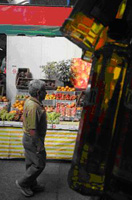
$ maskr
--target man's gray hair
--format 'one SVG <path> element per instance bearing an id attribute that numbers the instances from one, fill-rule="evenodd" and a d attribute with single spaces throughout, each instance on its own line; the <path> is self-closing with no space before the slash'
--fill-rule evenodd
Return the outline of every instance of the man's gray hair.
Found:
<path id="1" fill-rule="evenodd" d="M 37 79 L 33 79 L 35 80 L 30 81 L 28 87 L 29 94 L 33 97 L 37 97 L 37 92 L 43 90 L 45 87 L 45 82 L 41 80 Z"/>

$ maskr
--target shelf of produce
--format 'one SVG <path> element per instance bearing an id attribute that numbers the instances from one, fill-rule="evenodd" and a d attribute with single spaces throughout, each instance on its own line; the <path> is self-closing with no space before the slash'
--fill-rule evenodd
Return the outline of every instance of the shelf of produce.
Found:
<path id="1" fill-rule="evenodd" d="M 48 128 L 45 140 L 45 144 L 47 155 L 47 159 L 72 160 L 70 159 L 72 159 L 75 143 L 78 130 L 78 123 L 72 123 L 74 122 L 69 123 L 61 122 L 61 124 L 48 124 Z M 22 126 L 22 122 L 14 122 L 0 121 L 0 158 L 3 159 L 24 158 L 24 150 L 22 144 L 22 137 L 23 133 Z"/>

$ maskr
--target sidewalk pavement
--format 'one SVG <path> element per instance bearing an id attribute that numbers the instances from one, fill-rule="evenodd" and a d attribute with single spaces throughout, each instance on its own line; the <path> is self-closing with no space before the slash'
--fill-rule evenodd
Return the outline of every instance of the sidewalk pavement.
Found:
<path id="1" fill-rule="evenodd" d="M 93 197 L 84 196 L 70 189 L 67 182 L 67 175 L 71 164 L 70 162 L 58 161 L 47 161 L 46 167 L 45 169 L 39 177 L 38 182 L 45 185 L 45 191 L 40 193 L 35 193 L 33 197 L 27 197 L 23 196 L 15 184 L 15 180 L 19 178 L 24 173 L 25 169 L 24 160 L 14 159 L 16 160 L 4 160 L 0 159 L 0 199 L 3 200 L 25 200 L 29 199 L 34 200 L 96 200 L 99 198 Z"/>

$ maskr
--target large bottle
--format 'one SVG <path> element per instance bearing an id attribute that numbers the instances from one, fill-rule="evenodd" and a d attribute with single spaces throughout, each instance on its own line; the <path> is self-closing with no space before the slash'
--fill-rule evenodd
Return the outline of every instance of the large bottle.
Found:
<path id="1" fill-rule="evenodd" d="M 122 0 L 110 0 L 112 1 L 104 0 L 98 0 L 100 1 L 94 0 L 78 0 L 73 9 L 68 19 L 66 19 L 63 25 L 60 30 L 61 30 L 63 35 L 83 49 L 87 51 L 89 51 L 90 58 L 93 54 L 93 52 L 105 44 L 106 40 L 106 37 L 107 27 L 110 23 L 116 16 L 119 6 L 122 2 Z"/>
<path id="2" fill-rule="evenodd" d="M 132 127 L 131 123 L 132 119 L 132 47 L 130 44 L 129 47 L 128 53 L 126 58 L 128 58 L 128 64 L 126 76 L 123 88 L 123 91 L 121 99 L 117 117 L 116 125 L 113 138 L 112 139 L 112 143 L 108 158 L 108 159 L 105 182 L 105 194 L 103 200 L 131 200 L 132 198 L 132 192 L 131 188 L 132 184 L 132 147 L 131 143 L 132 143 L 131 131 Z M 124 23 L 126 21 L 128 25 L 129 26 L 125 29 L 127 34 L 125 34 L 125 38 L 128 42 L 131 41 L 132 37 L 132 1 L 128 0 L 127 3 L 126 9 L 123 18 Z"/>
<path id="3" fill-rule="evenodd" d="M 131 188 L 132 184 L 132 55 L 132 50 L 131 52 L 127 54 L 130 55 L 130 62 L 128 62 L 127 74 L 126 75 L 122 96 L 118 113 L 116 126 L 114 136 L 112 140 L 112 148 L 110 152 L 109 159 L 113 159 L 114 157 L 114 166 L 110 165 L 113 169 L 111 175 L 109 172 L 111 171 L 107 165 L 107 173 L 108 175 L 106 180 L 105 181 L 105 191 L 106 195 L 105 199 L 117 200 L 121 199 L 122 200 L 127 200 L 132 199 L 132 192 Z"/>
<path id="4" fill-rule="evenodd" d="M 128 60 L 126 59 L 128 54 L 127 49 L 127 44 L 108 43 L 100 50 L 95 52 L 95 60 L 93 68 L 94 68 L 94 72 L 92 78 L 90 93 L 88 102 L 90 103 L 87 106 L 83 108 L 79 129 L 77 137 L 75 149 L 73 158 L 71 168 L 69 172 L 68 179 L 69 186 L 73 189 L 83 194 L 88 195 L 102 195 L 104 188 L 104 184 L 106 165 L 113 135 L 115 127 L 118 110 L 122 93 L 123 86 L 126 74 Z"/>
<path id="5" fill-rule="evenodd" d="M 98 41 L 105 29 L 106 28 L 100 26 L 110 25 L 107 31 L 111 39 L 107 38 L 107 42 L 105 46 L 94 53 L 93 65 L 94 71 L 92 79 L 90 95 L 88 100 L 89 104 L 83 108 L 74 154 L 71 168 L 69 172 L 68 181 L 70 187 L 79 192 L 86 195 L 103 195 L 106 181 L 106 168 L 110 175 L 111 174 L 114 155 L 112 158 L 112 165 L 110 162 L 110 167 L 108 168 L 108 163 L 109 153 L 111 149 L 116 123 L 117 116 L 121 98 L 128 65 L 128 42 L 125 38 L 127 34 L 127 22 L 121 21 L 125 8 L 126 0 L 123 0 L 121 6 L 119 6 L 119 1 L 113 2 L 114 14 L 107 12 L 106 11 L 109 6 L 109 2 L 103 1 L 94 1 L 90 6 L 86 13 L 83 10 L 83 14 L 87 14 L 87 18 L 86 20 L 88 23 L 90 16 L 94 17 L 93 18 L 87 37 L 89 46 L 84 43 L 85 39 L 79 41 L 75 39 L 74 35 L 70 35 L 70 30 L 72 33 L 73 24 L 69 24 L 76 21 L 76 27 L 84 16 L 79 12 L 81 9 L 81 3 L 78 9 L 79 16 L 77 22 L 77 16 L 73 10 L 74 21 L 71 16 L 69 23 L 64 24 L 64 28 L 68 25 L 64 32 L 67 38 L 71 38 L 74 42 L 85 50 L 85 56 L 89 57 L 89 51 L 92 52 L 96 50 L 99 43 Z M 93 27 L 96 27 L 97 33 L 91 38 L 91 31 L 95 33 Z M 115 11 L 117 11 L 118 6 L 118 12 L 115 16 Z M 101 23 L 97 23 L 98 19 Z M 122 11 L 122 4 L 124 8 Z M 101 13 L 101 10 L 105 12 Z M 90 42 L 94 40 L 94 43 Z M 90 8 L 91 5 L 94 7 Z"/>

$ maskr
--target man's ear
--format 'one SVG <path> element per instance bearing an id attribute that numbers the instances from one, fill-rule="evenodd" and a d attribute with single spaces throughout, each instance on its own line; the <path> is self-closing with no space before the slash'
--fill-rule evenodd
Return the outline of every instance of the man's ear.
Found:
<path id="1" fill-rule="evenodd" d="M 41 95 L 40 94 L 40 90 L 37 90 L 37 96 Z"/>

